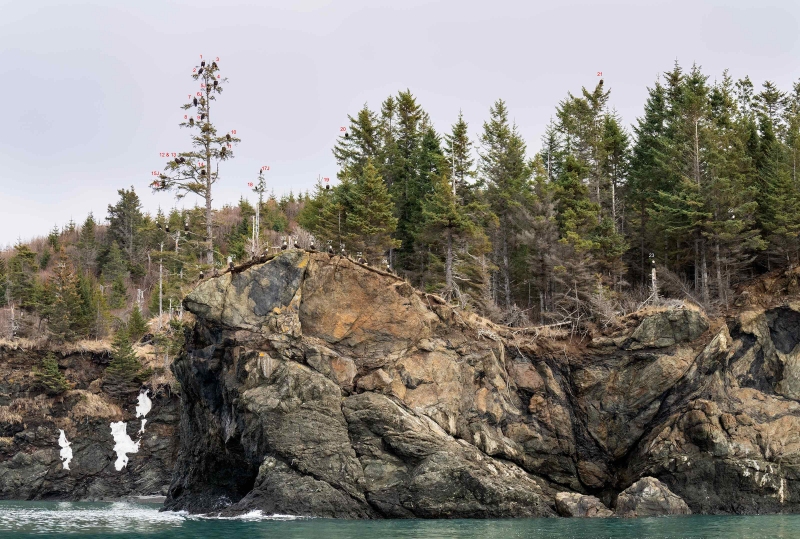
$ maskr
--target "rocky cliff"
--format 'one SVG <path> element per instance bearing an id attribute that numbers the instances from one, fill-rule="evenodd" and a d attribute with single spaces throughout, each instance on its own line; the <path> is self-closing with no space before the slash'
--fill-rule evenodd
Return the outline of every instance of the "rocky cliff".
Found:
<path id="1" fill-rule="evenodd" d="M 531 330 L 515 332 L 450 308 L 434 296 L 420 294 L 401 279 L 342 258 L 295 250 L 201 283 L 184 303 L 198 317 L 184 353 L 172 367 L 182 386 L 181 445 L 166 508 L 234 513 L 257 509 L 272 513 L 358 518 L 389 517 L 485 517 L 555 515 L 557 493 L 591 494 L 613 508 L 620 492 L 647 475 L 658 478 L 698 513 L 787 512 L 798 510 L 798 467 L 800 448 L 800 304 L 748 308 L 726 323 L 712 323 L 692 308 L 652 309 L 628 318 L 623 328 L 580 342 Z"/>
<path id="2" fill-rule="evenodd" d="M 138 452 L 130 455 L 128 465 L 118 472 L 114 464 L 117 458 L 109 423 L 120 421 L 127 422 L 127 432 L 134 440 L 141 421 L 135 418 L 136 396 L 124 402 L 113 399 L 102 390 L 100 380 L 104 369 L 110 360 L 108 350 L 101 349 L 64 351 L 56 354 L 60 368 L 74 387 L 60 396 L 48 397 L 35 382 L 31 367 L 38 365 L 46 351 L 5 345 L 0 347 L 0 499 L 38 500 L 43 499 L 74 500 L 95 500 L 116 499 L 133 496 L 157 496 L 166 494 L 178 447 L 177 433 L 180 414 L 178 397 L 170 393 L 168 387 L 149 387 L 152 406 Z M 72 458 L 68 470 L 63 468 L 58 440 L 62 429 L 71 446 Z"/>

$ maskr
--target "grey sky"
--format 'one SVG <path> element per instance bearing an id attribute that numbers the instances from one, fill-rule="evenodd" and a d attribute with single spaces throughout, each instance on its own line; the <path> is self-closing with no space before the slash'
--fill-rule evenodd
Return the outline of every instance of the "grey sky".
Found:
<path id="1" fill-rule="evenodd" d="M 686 68 L 696 61 L 712 79 L 728 67 L 735 79 L 748 74 L 756 85 L 771 79 L 786 91 L 800 76 L 800 2 L 678 1 L 441 2 L 410 0 L 392 2 L 308 0 L 273 2 L 59 2 L 2 0 L 0 10 L 0 248 L 46 232 L 72 218 L 79 224 L 89 211 L 105 220 L 107 205 L 117 199 L 117 189 L 134 185 L 147 210 L 194 205 L 194 199 L 177 202 L 169 195 L 149 192 L 150 172 L 164 167 L 158 152 L 187 150 L 186 133 L 177 126 L 183 115 L 180 105 L 196 84 L 188 76 L 201 55 L 220 58 L 221 73 L 231 79 L 214 114 L 219 130 L 236 129 L 243 141 L 234 160 L 225 163 L 213 205 L 237 202 L 262 164 L 272 167 L 266 178 L 277 193 L 310 189 L 319 174 L 334 178 L 336 170 L 331 150 L 340 126 L 366 102 L 375 109 L 386 96 L 409 87 L 441 132 L 448 130 L 462 108 L 474 139 L 495 99 L 504 98 L 532 153 L 539 149 L 541 135 L 557 104 L 567 93 L 594 86 L 600 70 L 612 92 L 611 103 L 629 125 L 641 112 L 648 86 L 677 59 Z"/>

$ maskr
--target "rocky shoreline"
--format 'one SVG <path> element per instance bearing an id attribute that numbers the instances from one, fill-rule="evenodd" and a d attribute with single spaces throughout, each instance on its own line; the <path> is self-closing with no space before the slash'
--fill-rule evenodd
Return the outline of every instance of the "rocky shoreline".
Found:
<path id="1" fill-rule="evenodd" d="M 21 422 L 0 421 L 0 499 L 94 499 L 166 494 L 165 509 L 233 515 L 255 510 L 292 515 L 346 518 L 486 518 L 554 516 L 585 517 L 630 517 L 669 514 L 750 514 L 799 512 L 800 502 L 800 302 L 791 299 L 764 305 L 748 299 L 726 320 L 710 320 L 693 307 L 650 308 L 625 318 L 618 326 L 588 335 L 582 342 L 556 331 L 509 329 L 445 305 L 439 298 L 418 292 L 401 279 L 337 256 L 290 250 L 275 257 L 202 282 L 184 302 L 197 319 L 172 370 L 180 384 L 180 400 L 164 391 L 155 396 L 147 427 L 157 434 L 120 474 L 113 471 L 113 451 L 101 442 L 110 421 L 128 419 L 128 411 L 100 407 L 100 417 L 81 417 L 89 394 L 104 400 L 93 384 L 107 358 L 84 355 L 59 357 L 61 365 L 84 373 L 77 387 L 59 402 L 38 398 L 47 413 L 32 413 Z M 24 371 L 31 368 L 30 352 L 0 350 L 5 381 L 0 386 L 0 407 L 31 396 Z M 59 428 L 75 443 L 72 471 L 61 470 L 56 443 Z"/>
<path id="2" fill-rule="evenodd" d="M 182 387 L 181 447 L 166 507 L 194 512 L 221 511 L 229 515 L 255 509 L 290 514 L 352 518 L 411 517 L 435 518 L 547 516 L 558 514 L 557 495 L 563 492 L 594 496 L 606 508 L 619 508 L 624 491 L 647 476 L 661 483 L 630 494 L 640 497 L 654 489 L 664 493 L 665 513 L 690 511 L 703 514 L 797 512 L 800 410 L 796 390 L 800 309 L 794 304 L 774 309 L 750 308 L 725 324 L 713 324 L 694 308 L 648 309 L 627 320 L 628 326 L 594 338 L 579 350 L 567 339 L 531 337 L 454 310 L 431 296 L 418 293 L 402 280 L 339 257 L 292 251 L 199 285 L 185 303 L 198 319 L 185 353 L 173 366 Z M 650 513 L 626 502 L 625 515 Z"/>

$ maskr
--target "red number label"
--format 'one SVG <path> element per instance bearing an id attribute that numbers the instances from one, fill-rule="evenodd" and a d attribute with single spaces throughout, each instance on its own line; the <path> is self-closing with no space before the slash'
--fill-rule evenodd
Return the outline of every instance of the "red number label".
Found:
<path id="1" fill-rule="evenodd" d="M 152 170 L 151 175 L 155 176 L 159 176 L 160 174 L 160 172 L 158 171 L 153 171 Z"/>
<path id="2" fill-rule="evenodd" d="M 248 186 L 251 187 L 255 186 L 254 185 L 253 182 L 248 182 Z"/>
<path id="3" fill-rule="evenodd" d="M 200 87 L 202 89 L 206 88 L 205 87 L 205 84 L 201 84 Z"/>
<path id="4" fill-rule="evenodd" d="M 201 167 L 201 168 L 205 166 L 205 163 L 201 162 L 200 164 L 199 162 L 199 167 Z"/>
<path id="5" fill-rule="evenodd" d="M 325 177 L 324 179 L 323 177 L 323 181 L 327 183 L 328 182 L 330 181 L 329 177 Z"/>
<path id="6" fill-rule="evenodd" d="M 217 77 L 219 80 L 221 77 L 221 75 L 218 74 Z"/>
<path id="7" fill-rule="evenodd" d="M 174 158 L 176 157 L 176 153 L 174 152 L 170 155 Z"/>
<path id="8" fill-rule="evenodd" d="M 196 94 L 198 97 L 201 96 L 201 92 L 197 91 L 199 92 L 196 92 Z"/>
<path id="9" fill-rule="evenodd" d="M 598 71 L 597 74 L 597 76 L 602 76 L 602 71 Z"/>
<path id="10" fill-rule="evenodd" d="M 200 53 L 200 59 L 204 58 L 203 57 L 202 53 L 201 55 Z"/>
<path id="11" fill-rule="evenodd" d="M 344 132 L 346 131 L 346 127 L 340 127 L 340 132 Z"/>
<path id="12" fill-rule="evenodd" d="M 188 119 L 188 115 L 184 115 L 184 119 Z"/>
<path id="13" fill-rule="evenodd" d="M 237 131 L 236 130 L 232 130 L 231 133 L 234 135 L 236 135 Z"/>
<path id="14" fill-rule="evenodd" d="M 233 147 L 231 146 L 233 145 L 229 144 L 227 146 L 229 149 Z"/>
<path id="15" fill-rule="evenodd" d="M 262 171 L 266 171 L 270 170 L 270 167 L 268 166 L 262 166 L 261 169 Z"/>
<path id="16" fill-rule="evenodd" d="M 217 62 L 221 60 L 220 59 L 219 57 L 216 57 L 216 60 Z"/>

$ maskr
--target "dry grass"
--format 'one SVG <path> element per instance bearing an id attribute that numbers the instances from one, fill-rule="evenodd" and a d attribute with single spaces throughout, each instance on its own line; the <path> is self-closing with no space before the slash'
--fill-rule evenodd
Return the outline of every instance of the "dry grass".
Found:
<path id="1" fill-rule="evenodd" d="M 0 406 L 0 424 L 21 424 L 23 421 L 23 416 L 20 414 L 12 410 L 10 406 Z"/>
<path id="2" fill-rule="evenodd" d="M 9 351 L 41 349 L 45 348 L 47 340 L 46 338 L 39 338 L 35 339 L 23 338 L 13 339 L 0 338 L 0 349 Z"/>
<path id="3" fill-rule="evenodd" d="M 9 406 L 10 410 L 20 414 L 25 417 L 30 416 L 46 416 L 50 415 L 52 407 L 52 402 L 47 396 L 41 394 L 32 398 L 26 397 L 22 397 L 12 400 Z"/>
<path id="4" fill-rule="evenodd" d="M 64 355 L 67 355 L 73 353 L 110 353 L 112 346 L 110 340 L 81 340 L 73 343 L 67 343 L 58 347 L 58 351 Z"/>
<path id="5" fill-rule="evenodd" d="M 71 414 L 75 419 L 87 417 L 98 418 L 117 418 L 122 416 L 122 410 L 115 404 L 108 402 L 99 395 L 94 394 L 84 390 L 73 390 L 68 393 L 69 396 L 79 395 L 80 397 L 77 404 L 71 409 Z"/>

